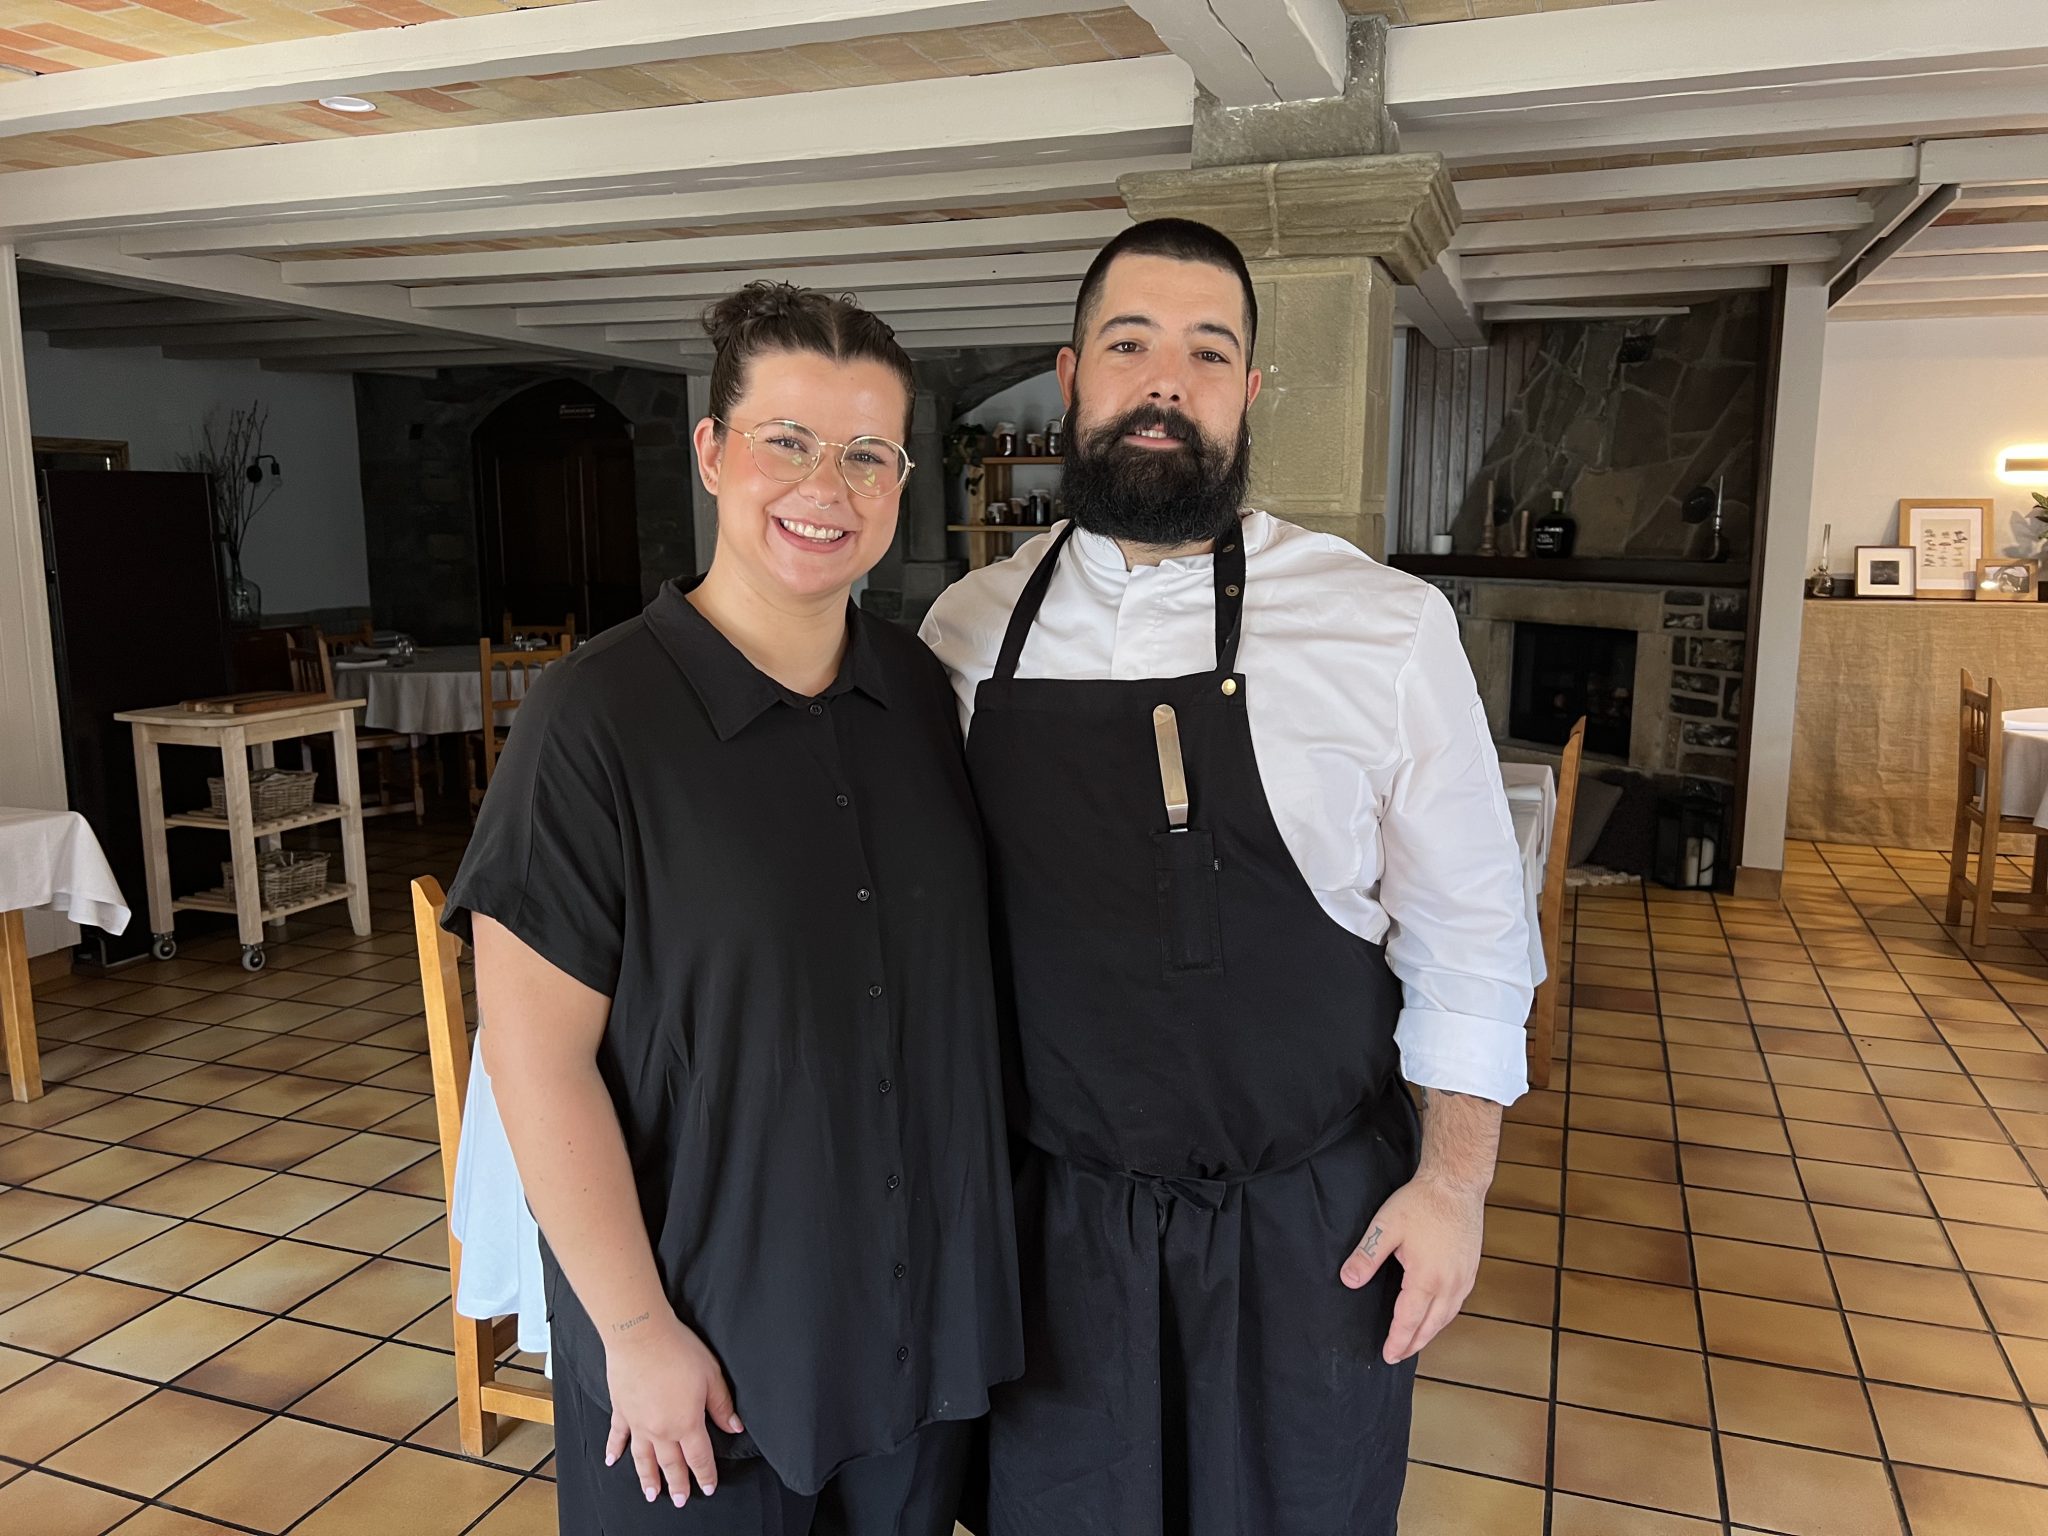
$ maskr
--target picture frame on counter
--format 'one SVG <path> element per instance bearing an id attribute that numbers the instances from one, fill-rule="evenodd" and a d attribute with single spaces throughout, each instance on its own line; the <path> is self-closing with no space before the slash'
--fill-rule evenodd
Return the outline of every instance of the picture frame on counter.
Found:
<path id="1" fill-rule="evenodd" d="M 1910 599 L 1917 595 L 1916 549 L 1909 545 L 1892 546 L 1858 546 L 1855 553 L 1855 597 L 1860 598 Z"/>
<path id="2" fill-rule="evenodd" d="M 2035 602 L 2039 596 L 2039 561 L 2030 558 L 1995 557 L 1980 560 L 1977 569 L 1976 599 L 1980 601 L 2002 601 Z"/>
<path id="3" fill-rule="evenodd" d="M 1994 503 L 1987 499 L 1900 500 L 1898 539 L 1914 551 L 1914 596 L 1923 599 L 1970 600 L 1977 592 L 1979 564 L 1986 555 L 1986 532 Z"/>

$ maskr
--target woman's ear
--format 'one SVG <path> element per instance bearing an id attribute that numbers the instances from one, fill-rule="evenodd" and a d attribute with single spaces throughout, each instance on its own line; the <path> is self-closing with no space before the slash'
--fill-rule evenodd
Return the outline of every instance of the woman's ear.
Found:
<path id="1" fill-rule="evenodd" d="M 719 438 L 717 423 L 708 416 L 698 422 L 692 434 L 692 444 L 698 474 L 708 493 L 714 496 L 718 495 L 725 445 Z"/>

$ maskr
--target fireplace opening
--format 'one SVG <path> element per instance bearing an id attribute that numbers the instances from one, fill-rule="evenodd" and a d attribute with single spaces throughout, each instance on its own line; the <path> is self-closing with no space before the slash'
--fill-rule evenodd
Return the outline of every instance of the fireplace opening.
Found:
<path id="1" fill-rule="evenodd" d="M 1514 669 L 1509 705 L 1509 732 L 1516 740 L 1563 747 L 1579 717 L 1586 717 L 1585 751 L 1626 761 L 1629 757 L 1637 636 L 1633 631 L 1519 622 L 1514 627 Z"/>

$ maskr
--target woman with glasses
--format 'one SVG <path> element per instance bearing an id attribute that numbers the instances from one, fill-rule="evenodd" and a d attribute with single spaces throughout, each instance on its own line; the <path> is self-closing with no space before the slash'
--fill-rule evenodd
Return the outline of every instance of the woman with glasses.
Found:
<path id="1" fill-rule="evenodd" d="M 698 469 L 718 504 L 718 547 L 703 579 L 666 585 L 641 617 L 599 636 L 546 674 L 525 701 L 448 902 L 448 926 L 475 943 L 484 1060 L 543 1244 L 555 1379 L 558 1495 L 563 1536 L 644 1531 L 939 1536 L 951 1531 L 972 1421 L 1022 1362 L 980 840 L 946 676 L 912 635 L 859 612 L 848 592 L 892 543 L 905 476 L 912 370 L 887 327 L 848 301 L 777 284 L 754 284 L 711 308 L 711 414 L 694 433 Z"/>

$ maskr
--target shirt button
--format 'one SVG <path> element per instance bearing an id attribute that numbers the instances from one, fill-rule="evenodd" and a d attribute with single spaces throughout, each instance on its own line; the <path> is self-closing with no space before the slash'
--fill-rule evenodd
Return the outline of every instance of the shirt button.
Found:
<path id="1" fill-rule="evenodd" d="M 864 887 L 857 890 L 856 896 L 858 901 L 865 903 L 871 899 L 871 891 Z"/>
<path id="2" fill-rule="evenodd" d="M 882 1078 L 879 1083 L 879 1090 L 882 1094 L 887 1095 L 892 1091 L 893 1085 L 892 1081 L 887 1078 Z"/>
<path id="3" fill-rule="evenodd" d="M 849 797 L 843 794 L 835 796 L 836 805 L 842 809 L 850 805 Z"/>
<path id="4" fill-rule="evenodd" d="M 886 1179 L 886 1187 L 891 1191 L 896 1190 L 900 1184 L 900 1177 L 893 1174 Z"/>
<path id="5" fill-rule="evenodd" d="M 824 705 L 815 702 L 809 705 L 809 713 L 814 716 L 821 716 L 824 712 Z"/>
<path id="6" fill-rule="evenodd" d="M 906 1362 L 909 1355 L 909 1351 L 907 1347 L 899 1347 L 896 1353 L 896 1357 L 899 1363 Z"/>
<path id="7" fill-rule="evenodd" d="M 899 1261 L 894 1267 L 894 1277 L 899 1280 L 905 1277 L 907 1273 L 907 1266 Z"/>
<path id="8" fill-rule="evenodd" d="M 880 998 L 883 994 L 884 988 L 879 984 L 873 984 L 868 990 L 868 995 L 872 998 Z"/>

